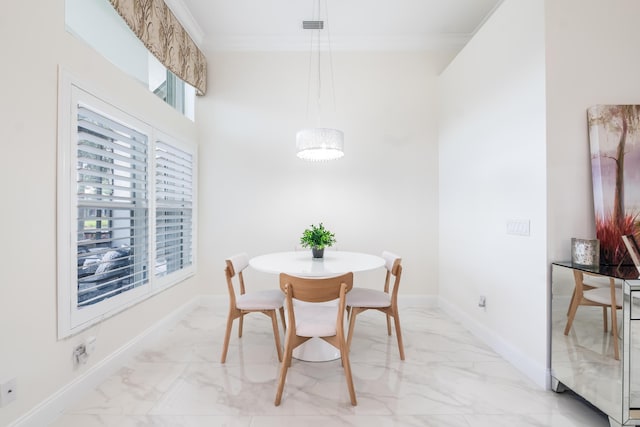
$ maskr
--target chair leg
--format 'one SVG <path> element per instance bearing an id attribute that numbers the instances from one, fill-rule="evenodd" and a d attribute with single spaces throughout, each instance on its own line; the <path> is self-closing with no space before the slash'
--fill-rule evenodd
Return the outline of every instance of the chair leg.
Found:
<path id="1" fill-rule="evenodd" d="M 293 346 L 293 342 L 294 340 L 292 338 L 292 343 L 289 348 L 289 354 L 285 356 L 288 360 L 288 367 L 291 367 L 292 359 L 292 353 L 294 348 Z"/>
<path id="2" fill-rule="evenodd" d="M 616 360 L 620 360 L 619 349 L 618 331 L 617 320 L 617 311 L 615 306 L 611 306 L 612 328 L 613 337 L 614 351 L 614 356 Z"/>
<path id="3" fill-rule="evenodd" d="M 394 321 L 399 351 L 401 360 L 405 361 L 405 356 L 404 351 L 402 335 L 401 330 L 399 317 L 397 312 L 396 312 L 393 317 L 394 317 Z"/>
<path id="4" fill-rule="evenodd" d="M 576 297 L 576 290 L 574 286 L 574 291 L 573 291 L 569 306 L 568 307 L 567 312 L 567 316 L 569 316 L 570 311 Z"/>
<path id="5" fill-rule="evenodd" d="M 283 325 L 283 329 L 286 333 L 287 326 L 286 328 L 286 323 L 284 310 L 283 306 L 282 308 L 281 306 L 279 310 L 281 319 Z"/>
<path id="6" fill-rule="evenodd" d="M 239 317 L 239 322 L 238 337 L 240 338 L 242 337 L 243 329 L 243 321 L 245 313 L 241 313 Z"/>
<path id="7" fill-rule="evenodd" d="M 357 315 L 359 312 L 358 308 L 355 308 L 351 307 L 349 319 L 349 325 L 346 345 L 347 351 L 350 351 L 354 328 Z"/>
<path id="8" fill-rule="evenodd" d="M 349 350 L 347 345 L 343 340 L 341 351 L 341 355 L 342 363 L 344 370 L 350 397 L 351 404 L 356 407 L 357 403 L 356 396 L 353 381 L 350 363 L 349 356 Z"/>
<path id="9" fill-rule="evenodd" d="M 225 334 L 221 359 L 221 363 L 225 364 L 229 344 L 231 331 L 234 318 L 231 312 L 230 312 L 228 316 L 227 324 Z"/>
<path id="10" fill-rule="evenodd" d="M 273 328 L 274 336 L 277 352 L 279 362 L 282 362 L 282 351 L 280 341 L 279 330 L 277 322 L 277 318 L 275 310 L 269 312 L 269 316 L 271 319 Z"/>
<path id="11" fill-rule="evenodd" d="M 608 322 L 607 307 L 605 306 L 603 306 L 603 318 L 604 332 L 606 333 L 608 330 Z M 612 316 L 613 318 L 613 314 L 612 312 Z"/>
<path id="12" fill-rule="evenodd" d="M 390 316 L 387 312 L 386 317 L 387 326 L 388 336 L 391 336 L 391 327 Z"/>
<path id="13" fill-rule="evenodd" d="M 276 407 L 280 405 L 288 369 L 291 364 L 292 352 L 292 340 L 288 333 L 285 340 L 285 345 L 284 356 L 281 365 L 280 373 L 275 400 L 274 403 Z"/>
<path id="14" fill-rule="evenodd" d="M 571 328 L 579 303 L 577 300 L 574 300 L 570 308 L 566 326 L 564 331 L 564 335 L 568 335 L 569 332 Z"/>
<path id="15" fill-rule="evenodd" d="M 279 406 L 281 402 L 284 386 L 287 372 L 288 368 L 288 361 L 285 359 L 281 365 L 281 369 L 280 376 L 278 382 L 278 386 L 276 395 L 275 400 L 274 402 L 275 406 Z"/>

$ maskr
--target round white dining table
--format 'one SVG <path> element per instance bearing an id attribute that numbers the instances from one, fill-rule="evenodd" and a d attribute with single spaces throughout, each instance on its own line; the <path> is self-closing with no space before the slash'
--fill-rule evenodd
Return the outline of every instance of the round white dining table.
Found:
<path id="1" fill-rule="evenodd" d="M 325 249 L 323 258 L 317 259 L 312 258 L 311 250 L 301 251 L 279 252 L 262 255 L 252 258 L 249 262 L 250 266 L 256 270 L 268 273 L 277 274 L 284 273 L 298 277 L 319 278 L 333 277 L 350 272 L 359 272 L 376 269 L 384 266 L 385 262 L 382 257 L 364 253 L 328 250 Z M 300 360 L 317 362 L 334 360 L 340 358 L 340 351 L 320 338 L 314 337 L 294 349 L 293 356 Z M 296 306 L 314 303 L 304 303 L 297 301 Z"/>
<path id="2" fill-rule="evenodd" d="M 277 252 L 258 256 L 250 259 L 249 263 L 255 270 L 276 274 L 285 273 L 300 277 L 332 277 L 350 272 L 357 272 L 371 270 L 384 266 L 385 262 L 382 257 L 365 253 L 325 250 L 323 258 L 316 259 L 312 257 L 311 250 L 305 251 Z"/>

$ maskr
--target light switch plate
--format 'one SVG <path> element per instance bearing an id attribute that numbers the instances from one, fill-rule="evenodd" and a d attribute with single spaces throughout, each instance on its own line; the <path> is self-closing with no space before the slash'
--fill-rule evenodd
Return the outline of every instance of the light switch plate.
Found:
<path id="1" fill-rule="evenodd" d="M 530 235 L 530 220 L 526 219 L 508 219 L 507 222 L 507 234 L 511 235 L 528 236 Z"/>

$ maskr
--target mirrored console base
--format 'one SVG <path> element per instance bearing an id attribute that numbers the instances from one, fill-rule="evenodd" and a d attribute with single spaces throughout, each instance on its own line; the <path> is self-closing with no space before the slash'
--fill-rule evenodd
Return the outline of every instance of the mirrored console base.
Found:
<path id="1" fill-rule="evenodd" d="M 555 378 L 551 376 L 551 388 L 553 392 L 559 393 L 563 393 L 569 390 L 571 390 Z M 624 425 L 624 426 L 610 416 L 608 416 L 609 427 L 628 427 L 631 425 Z M 635 427 L 640 427 L 639 425 Z"/>
<path id="2" fill-rule="evenodd" d="M 630 269 L 625 267 L 608 270 L 605 266 L 595 270 L 566 263 L 553 263 L 552 268 L 551 319 L 551 386 L 553 391 L 562 392 L 567 388 L 579 395 L 608 416 L 610 425 L 617 427 L 640 425 L 640 322 L 636 323 L 640 318 L 640 282 L 635 266 Z M 595 296 L 601 296 L 597 304 L 590 301 Z M 638 298 L 632 297 L 636 290 Z M 616 314 L 612 317 L 612 306 Z"/>
<path id="3" fill-rule="evenodd" d="M 565 385 L 560 382 L 560 381 L 553 377 L 551 379 L 551 390 L 557 393 L 562 393 L 566 391 L 567 389 Z"/>

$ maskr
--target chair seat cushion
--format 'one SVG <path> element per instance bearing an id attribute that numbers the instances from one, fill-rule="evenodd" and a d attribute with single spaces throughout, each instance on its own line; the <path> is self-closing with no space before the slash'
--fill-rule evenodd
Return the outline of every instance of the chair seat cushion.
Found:
<path id="1" fill-rule="evenodd" d="M 381 291 L 365 288 L 354 288 L 346 295 L 346 305 L 354 307 L 365 307 L 369 308 L 382 307 L 389 307 L 391 304 L 391 298 L 389 294 Z"/>
<path id="2" fill-rule="evenodd" d="M 584 291 L 583 295 L 585 299 L 599 303 L 609 305 L 611 304 L 611 293 L 610 288 L 597 288 L 590 290 Z M 616 287 L 615 290 L 616 306 L 621 307 L 622 305 L 623 297 L 623 293 L 622 289 Z"/>
<path id="3" fill-rule="evenodd" d="M 296 335 L 306 337 L 319 337 L 323 336 L 327 337 L 336 335 L 336 324 L 338 307 L 318 304 L 308 304 L 301 307 L 295 308 Z"/>
<path id="4" fill-rule="evenodd" d="M 236 307 L 242 310 L 260 310 L 277 309 L 283 306 L 284 298 L 284 294 L 279 290 L 266 290 L 262 291 L 256 291 L 237 296 Z"/>

